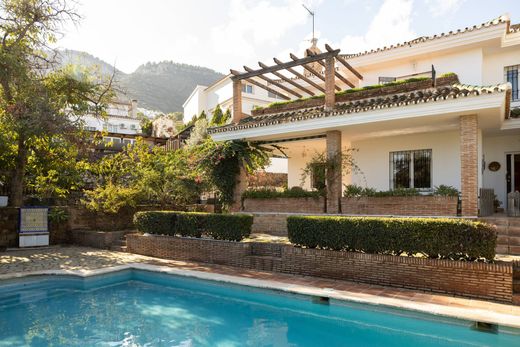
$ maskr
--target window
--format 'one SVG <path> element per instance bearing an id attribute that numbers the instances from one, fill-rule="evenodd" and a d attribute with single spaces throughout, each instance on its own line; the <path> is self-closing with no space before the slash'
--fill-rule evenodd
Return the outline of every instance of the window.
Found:
<path id="1" fill-rule="evenodd" d="M 123 139 L 123 144 L 126 145 L 133 145 L 135 143 L 135 139 L 125 139 L 127 138 Z"/>
<path id="2" fill-rule="evenodd" d="M 121 143 L 121 138 L 113 137 L 103 137 L 103 141 L 106 143 L 112 143 L 116 144 L 117 143 Z"/>
<path id="3" fill-rule="evenodd" d="M 136 130 L 136 125 L 135 124 L 131 124 L 130 127 L 131 130 Z"/>
<path id="4" fill-rule="evenodd" d="M 250 94 L 253 94 L 253 86 L 248 84 L 243 84 L 242 87 L 242 92 Z"/>
<path id="5" fill-rule="evenodd" d="M 84 130 L 85 129 L 87 131 L 95 131 L 97 130 L 96 127 L 92 126 L 85 126 Z"/>
<path id="6" fill-rule="evenodd" d="M 407 188 L 426 189 L 431 189 L 431 171 L 432 149 L 427 149 L 425 150 L 402 151 L 396 152 L 390 152 L 390 185 L 391 189 Z"/>
<path id="7" fill-rule="evenodd" d="M 269 91 L 268 91 L 268 96 L 269 98 L 280 99 L 284 99 L 278 94 L 273 93 Z"/>
<path id="8" fill-rule="evenodd" d="M 378 83 L 381 84 L 385 84 L 397 81 L 395 77 L 379 77 L 378 79 Z"/>
<path id="9" fill-rule="evenodd" d="M 520 65 L 517 65 L 513 66 L 509 66 L 505 68 L 505 77 L 506 81 L 511 83 L 512 85 L 512 100 L 514 101 L 518 101 L 520 100 L 519 91 L 519 85 L 518 74 L 520 67 Z"/>
<path id="10" fill-rule="evenodd" d="M 103 129 L 109 132 L 117 132 L 118 130 L 118 125 L 116 124 L 106 123 L 103 125 Z"/>

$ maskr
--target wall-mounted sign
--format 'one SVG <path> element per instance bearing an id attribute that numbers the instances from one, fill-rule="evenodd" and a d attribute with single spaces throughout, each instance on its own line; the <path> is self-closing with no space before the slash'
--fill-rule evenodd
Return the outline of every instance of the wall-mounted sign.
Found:
<path id="1" fill-rule="evenodd" d="M 492 162 L 488 165 L 488 169 L 493 172 L 495 172 L 499 170 L 501 166 L 500 162 L 494 161 Z"/>

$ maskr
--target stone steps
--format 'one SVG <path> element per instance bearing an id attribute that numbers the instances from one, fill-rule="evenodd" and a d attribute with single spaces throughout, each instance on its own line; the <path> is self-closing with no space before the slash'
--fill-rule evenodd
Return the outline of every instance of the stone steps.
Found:
<path id="1" fill-rule="evenodd" d="M 280 268 L 281 264 L 281 259 L 280 257 L 261 255 L 250 255 L 249 257 L 251 264 L 251 268 L 260 271 L 276 271 Z"/>
<path id="2" fill-rule="evenodd" d="M 110 248 L 110 250 L 114 251 L 125 252 L 126 252 L 127 248 L 127 245 L 126 236 L 123 236 L 122 238 L 113 242 Z"/>
<path id="3" fill-rule="evenodd" d="M 497 234 L 497 243 L 496 252 L 499 254 L 520 255 L 520 218 L 483 218 L 482 221 L 496 226 Z"/>

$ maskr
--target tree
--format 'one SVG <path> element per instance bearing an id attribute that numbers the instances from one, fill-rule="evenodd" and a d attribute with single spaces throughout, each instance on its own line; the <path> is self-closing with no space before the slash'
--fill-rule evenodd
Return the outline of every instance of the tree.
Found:
<path id="1" fill-rule="evenodd" d="M 212 119 L 211 118 L 210 126 L 220 126 L 222 122 L 224 114 L 223 113 L 221 108 L 219 104 L 218 103 L 213 112 Z"/>
<path id="2" fill-rule="evenodd" d="M 204 142 L 204 141 L 208 136 L 207 134 L 208 122 L 206 118 L 201 118 L 196 121 L 188 139 L 185 142 L 187 146 L 195 146 L 200 144 Z"/>
<path id="3" fill-rule="evenodd" d="M 7 179 L 10 183 L 10 204 L 14 206 L 22 205 L 28 159 L 36 139 L 47 136 L 51 137 L 58 134 L 68 141 L 72 141 L 78 138 L 78 130 L 82 124 L 81 116 L 87 114 L 102 115 L 105 110 L 106 101 L 111 97 L 112 78 L 102 83 L 102 78 L 84 70 L 68 68 L 56 69 L 56 55 L 48 46 L 55 42 L 61 26 L 67 20 L 77 21 L 78 16 L 65 0 L 3 0 L 0 5 L 0 122 L 6 129 L 14 143 L 13 156 Z"/>
<path id="4" fill-rule="evenodd" d="M 225 113 L 220 124 L 220 125 L 224 125 L 228 124 L 231 120 L 232 119 L 231 110 L 228 108 Z"/>

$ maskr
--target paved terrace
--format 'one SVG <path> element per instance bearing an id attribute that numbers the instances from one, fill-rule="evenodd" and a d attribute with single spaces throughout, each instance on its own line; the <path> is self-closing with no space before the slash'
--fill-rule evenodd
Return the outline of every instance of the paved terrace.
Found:
<path id="1" fill-rule="evenodd" d="M 208 279 L 221 280 L 247 285 L 251 285 L 313 295 L 322 296 L 345 300 L 407 309 L 445 316 L 455 317 L 469 320 L 493 323 L 520 328 L 520 306 L 515 306 L 484 301 L 433 294 L 405 289 L 385 287 L 351 282 L 255 271 L 222 266 L 161 259 L 133 254 L 73 246 L 67 247 L 56 246 L 42 249 L 18 250 L 0 252 L 0 280 L 19 276 L 49 273 L 89 275 L 113 267 L 130 266 Z"/>

